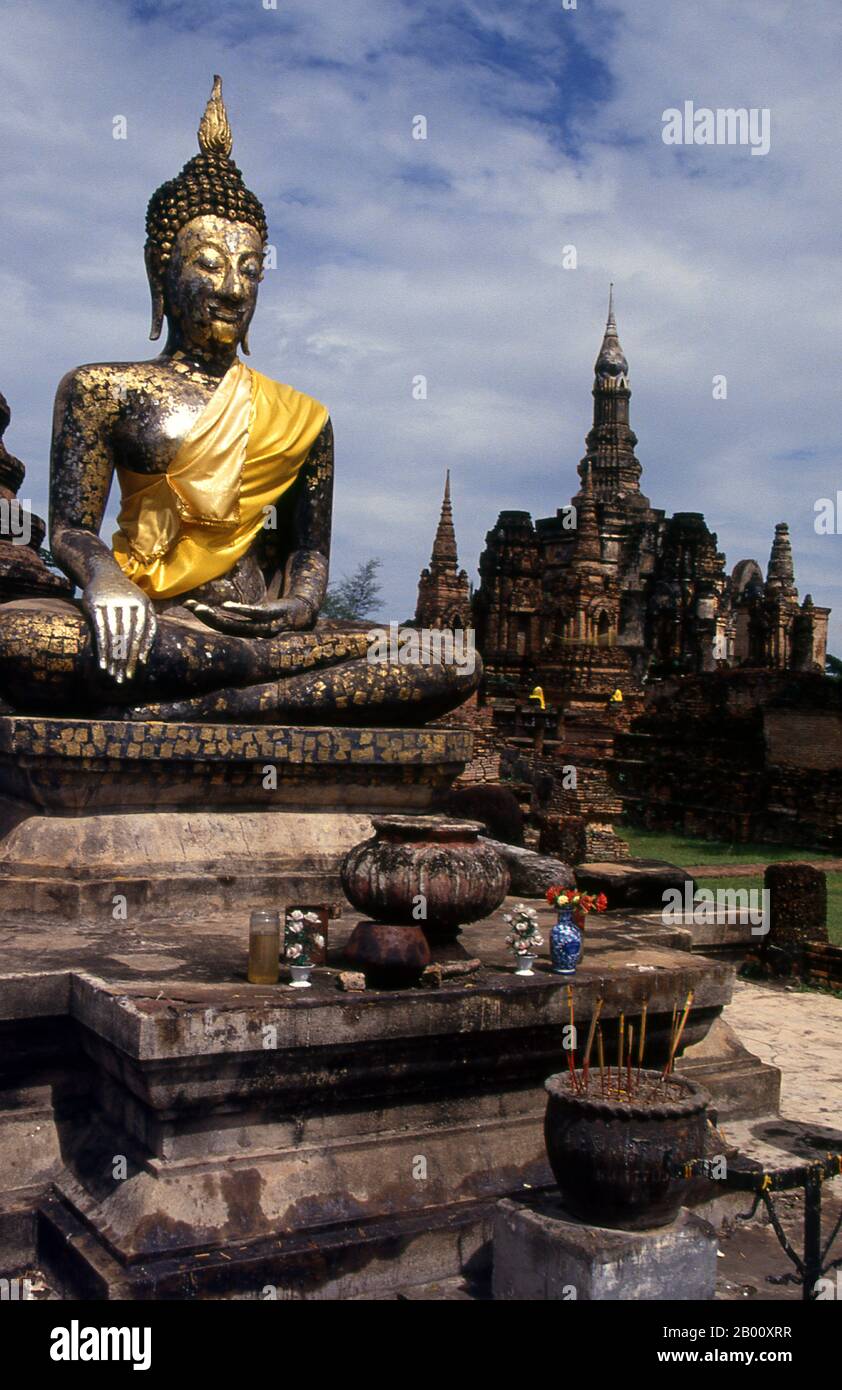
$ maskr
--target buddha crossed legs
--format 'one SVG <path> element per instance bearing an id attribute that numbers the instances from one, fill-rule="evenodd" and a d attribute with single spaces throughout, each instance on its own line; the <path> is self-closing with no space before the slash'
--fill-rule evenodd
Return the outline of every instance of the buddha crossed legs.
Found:
<path id="1" fill-rule="evenodd" d="M 257 302 L 266 235 L 264 211 L 230 158 L 231 138 L 218 78 L 198 133 L 201 153 L 153 195 L 148 209 L 146 259 L 152 297 L 153 339 L 167 320 L 167 346 L 158 358 L 144 362 L 88 365 L 67 374 L 58 390 L 54 417 L 50 491 L 50 538 L 54 560 L 82 590 L 80 603 L 51 599 L 19 600 L 0 606 L 0 698 L 8 711 L 141 719 L 419 724 L 461 703 L 479 682 L 480 672 L 446 664 L 369 663 L 367 627 L 317 622 L 329 574 L 334 439 L 327 411 L 317 401 L 245 367 L 237 351 L 248 353 L 248 330 Z M 112 550 L 98 536 L 115 473 L 122 503 Z"/>

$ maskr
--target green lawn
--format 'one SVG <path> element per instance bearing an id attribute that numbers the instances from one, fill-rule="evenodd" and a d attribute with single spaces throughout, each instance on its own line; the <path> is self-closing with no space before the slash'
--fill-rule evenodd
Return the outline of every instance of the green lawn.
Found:
<path id="1" fill-rule="evenodd" d="M 816 859 L 841 857 L 826 851 L 812 851 L 797 847 L 719 843 L 671 833 L 650 832 L 636 827 L 617 825 L 617 832 L 629 843 L 633 857 L 665 859 L 679 866 L 752 863 L 766 863 L 782 860 Z M 828 906 L 828 934 L 831 942 L 842 947 L 842 872 L 828 871 L 827 876 Z M 763 889 L 762 877 L 742 876 L 699 879 L 698 886 L 714 889 Z"/>
<path id="2" fill-rule="evenodd" d="M 815 860 L 842 857 L 825 849 L 810 850 L 802 847 L 743 843 L 735 844 L 691 837 L 677 833 L 651 831 L 619 823 L 616 828 L 619 835 L 628 842 L 634 857 L 663 859 L 679 865 L 703 865 L 720 863 L 729 865 L 767 863 L 783 860 Z"/>

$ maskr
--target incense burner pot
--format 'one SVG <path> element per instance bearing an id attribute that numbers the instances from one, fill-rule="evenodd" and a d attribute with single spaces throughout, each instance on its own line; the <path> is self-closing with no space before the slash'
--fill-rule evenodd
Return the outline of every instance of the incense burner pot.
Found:
<path id="1" fill-rule="evenodd" d="M 550 932 L 550 951 L 553 974 L 572 976 L 582 956 L 582 933 L 574 919 L 574 908 L 558 908 L 558 917 Z"/>
<path id="2" fill-rule="evenodd" d="M 480 838 L 483 827 L 479 822 L 458 820 L 442 816 L 388 815 L 372 819 L 376 835 L 350 850 L 343 863 L 341 873 L 343 889 L 352 904 L 370 917 L 385 922 L 421 926 L 431 945 L 456 939 L 460 925 L 477 920 L 496 910 L 507 894 L 510 882 L 509 872 L 496 850 Z"/>
<path id="3" fill-rule="evenodd" d="M 570 1073 L 554 1074 L 544 1084 L 549 1096 L 544 1124 L 547 1152 L 563 1204 L 570 1214 L 589 1224 L 627 1230 L 645 1229 L 669 1224 L 677 1214 L 685 1194 L 685 1181 L 674 1176 L 674 1166 L 704 1156 L 710 1095 L 691 1080 L 673 1075 L 662 1081 L 660 1071 L 641 1071 L 637 1093 L 630 1102 L 601 1096 L 601 1076 L 592 1070 L 587 1094 L 576 1093 Z"/>

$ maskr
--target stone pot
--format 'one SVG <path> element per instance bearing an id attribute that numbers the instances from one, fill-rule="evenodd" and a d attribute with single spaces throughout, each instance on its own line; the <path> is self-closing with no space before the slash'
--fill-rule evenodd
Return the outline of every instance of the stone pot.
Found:
<path id="1" fill-rule="evenodd" d="M 548 1101 L 545 1119 L 545 1143 L 564 1208 L 587 1224 L 637 1231 L 668 1224 L 675 1218 L 688 1189 L 685 1181 L 672 1175 L 671 1166 L 705 1156 L 709 1094 L 695 1082 L 672 1075 L 652 1100 L 639 1098 L 628 1104 L 601 1098 L 598 1094 L 576 1095 L 569 1072 L 547 1078 Z M 661 1073 L 644 1070 L 640 1081 L 656 1082 Z"/>
<path id="2" fill-rule="evenodd" d="M 344 950 L 344 958 L 351 965 L 365 974 L 367 984 L 375 988 L 400 988 L 416 984 L 431 959 L 430 949 L 425 935 L 419 924 L 401 924 L 361 921 L 354 929 Z"/>
<path id="3" fill-rule="evenodd" d="M 361 911 L 388 922 L 421 925 L 431 945 L 456 939 L 459 925 L 481 919 L 495 910 L 507 895 L 510 880 L 508 870 L 494 847 L 479 839 L 484 827 L 479 823 L 440 816 L 389 815 L 372 818 L 375 836 L 349 850 L 341 869 L 342 886 L 351 903 Z M 425 907 L 426 917 L 419 917 L 419 902 Z"/>

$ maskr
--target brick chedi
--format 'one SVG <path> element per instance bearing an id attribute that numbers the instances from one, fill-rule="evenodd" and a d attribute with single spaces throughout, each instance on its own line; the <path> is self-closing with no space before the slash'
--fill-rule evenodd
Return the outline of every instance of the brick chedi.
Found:
<path id="1" fill-rule="evenodd" d="M 545 696 L 565 710 L 604 701 L 616 687 L 633 693 L 646 678 L 748 666 L 782 670 L 823 671 L 829 609 L 815 607 L 810 596 L 799 604 L 787 525 L 777 525 L 766 580 L 755 560 L 740 560 L 729 577 L 716 538 L 699 512 L 680 512 L 671 517 L 652 507 L 640 488 L 641 466 L 634 452 L 638 441 L 630 425 L 629 365 L 619 340 L 612 293 L 604 337 L 595 366 L 593 423 L 579 469 L 581 484 L 572 504 L 533 524 L 529 513 L 505 511 L 488 535 L 479 566 L 481 581 L 474 603 L 478 647 L 484 658 L 486 695 L 521 694 L 534 683 L 542 686 Z"/>
<path id="2" fill-rule="evenodd" d="M 554 766 L 571 765 L 577 770 L 577 786 L 565 789 L 560 778 L 549 800 L 535 807 L 543 850 L 571 859 L 621 859 L 629 852 L 611 828 L 623 805 L 637 820 L 650 815 L 660 769 L 644 750 L 626 769 L 623 739 L 663 683 L 674 691 L 676 676 L 695 681 L 759 680 L 767 683 L 795 671 L 802 685 L 824 672 L 828 610 L 799 599 L 787 525 L 777 525 L 766 578 L 756 560 L 743 559 L 729 575 L 716 538 L 700 512 L 682 511 L 668 518 L 642 491 L 636 436 L 630 425 L 630 368 L 619 339 L 612 294 L 604 336 L 595 365 L 593 421 L 579 468 L 580 487 L 570 504 L 535 522 L 527 511 L 501 511 L 479 561 L 480 585 L 472 601 L 477 645 L 484 662 L 484 681 L 472 704 L 472 716 L 490 721 L 501 749 L 507 749 L 541 781 Z M 424 572 L 419 590 L 419 619 L 431 626 L 452 607 L 449 587 L 459 573 L 447 494 L 430 569 Z M 614 779 L 615 738 L 621 735 L 623 786 Z M 528 697 L 539 685 L 547 707 L 539 713 Z M 741 837 L 751 818 L 742 818 L 732 832 Z M 486 778 L 484 769 L 470 769 L 473 780 Z"/>
<path id="3" fill-rule="evenodd" d="M 446 477 L 444 496 L 429 567 L 422 571 L 419 582 L 415 622 L 420 627 L 430 629 L 455 628 L 470 628 L 472 624 L 470 587 L 466 571 L 459 568 L 450 492 L 450 475 L 448 470 Z"/>

